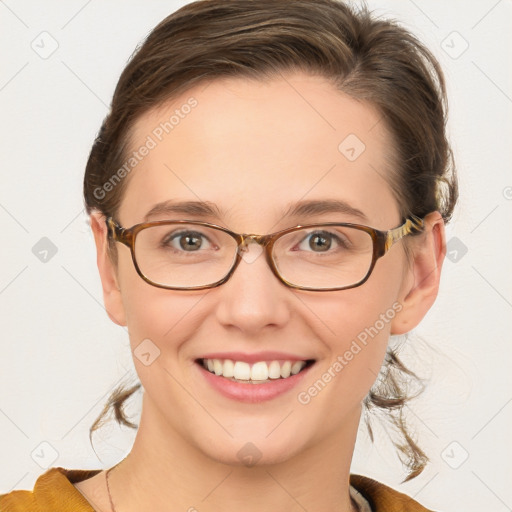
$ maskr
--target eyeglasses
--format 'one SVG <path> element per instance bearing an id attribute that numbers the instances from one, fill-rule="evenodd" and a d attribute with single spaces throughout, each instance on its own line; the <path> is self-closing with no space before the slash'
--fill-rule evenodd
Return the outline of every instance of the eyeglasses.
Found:
<path id="1" fill-rule="evenodd" d="M 342 223 L 328 223 L 300 225 L 267 235 L 239 234 L 214 224 L 191 220 L 159 221 L 137 224 L 130 228 L 123 228 L 110 216 L 106 221 L 109 238 L 129 247 L 136 270 L 142 279 L 151 285 L 161 288 L 177 290 L 196 290 L 216 287 L 226 282 L 234 272 L 247 251 L 249 242 L 254 242 L 264 247 L 267 262 L 275 276 L 287 286 L 298 289 L 316 291 L 331 291 L 348 289 L 362 285 L 369 277 L 377 261 L 397 242 L 405 236 L 423 231 L 424 223 L 420 217 L 411 216 L 399 227 L 386 231 L 382 231 L 358 224 Z"/>

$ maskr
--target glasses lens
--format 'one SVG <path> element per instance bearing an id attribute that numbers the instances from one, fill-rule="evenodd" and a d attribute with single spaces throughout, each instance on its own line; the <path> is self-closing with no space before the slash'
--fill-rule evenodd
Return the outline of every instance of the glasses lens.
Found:
<path id="1" fill-rule="evenodd" d="M 236 257 L 237 245 L 236 240 L 222 230 L 199 225 L 182 223 L 152 226 L 144 229 L 137 234 L 135 244 L 135 258 L 142 273 L 151 281 L 156 284 L 178 288 L 185 288 L 210 285 L 224 278 L 229 271 Z"/>
<path id="2" fill-rule="evenodd" d="M 340 226 L 316 226 L 294 231 L 280 237 L 274 245 L 274 261 L 281 276 L 287 281 L 297 286 L 308 288 L 323 289 L 350 286 L 356 284 L 365 278 L 371 267 L 373 252 L 373 241 L 371 235 L 365 231 L 355 228 Z"/>

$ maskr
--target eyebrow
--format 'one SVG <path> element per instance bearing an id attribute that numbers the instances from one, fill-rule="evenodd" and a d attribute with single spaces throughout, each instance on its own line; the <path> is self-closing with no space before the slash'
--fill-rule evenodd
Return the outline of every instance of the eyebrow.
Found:
<path id="1" fill-rule="evenodd" d="M 324 200 L 312 200 L 300 201 L 289 206 L 288 210 L 283 213 L 283 218 L 302 216 L 316 216 L 328 213 L 336 213 L 350 215 L 366 222 L 368 221 L 367 216 L 360 210 L 352 206 L 343 200 L 335 199 L 326 199 Z"/>
<path id="2" fill-rule="evenodd" d="M 144 221 L 146 222 L 153 216 L 163 214 L 181 214 L 195 216 L 220 218 L 225 214 L 214 203 L 201 201 L 180 201 L 168 200 L 156 204 L 148 211 L 144 217 Z"/>
<path id="3" fill-rule="evenodd" d="M 360 210 L 339 199 L 326 199 L 324 200 L 305 200 L 290 204 L 286 210 L 281 214 L 281 218 L 304 217 L 317 216 L 328 213 L 335 213 L 349 215 L 367 223 L 368 217 Z M 144 217 L 144 222 L 147 222 L 152 216 L 165 214 L 166 215 L 180 214 L 198 217 L 213 217 L 220 219 L 225 216 L 225 211 L 220 208 L 214 203 L 206 201 L 182 201 L 168 200 L 156 204 L 148 211 Z"/>

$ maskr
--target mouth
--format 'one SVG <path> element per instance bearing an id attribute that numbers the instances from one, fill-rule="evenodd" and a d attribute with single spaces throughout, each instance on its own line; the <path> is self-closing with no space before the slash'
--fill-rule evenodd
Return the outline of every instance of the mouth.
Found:
<path id="1" fill-rule="evenodd" d="M 268 384 L 274 382 L 287 380 L 311 367 L 315 363 L 315 359 L 295 360 L 278 359 L 258 361 L 251 363 L 231 359 L 199 358 L 194 361 L 210 373 L 230 381 L 243 384 Z"/>

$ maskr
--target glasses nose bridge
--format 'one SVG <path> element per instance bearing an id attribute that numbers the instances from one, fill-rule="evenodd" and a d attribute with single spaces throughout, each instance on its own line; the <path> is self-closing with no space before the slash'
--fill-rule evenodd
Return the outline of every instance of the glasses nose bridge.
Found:
<path id="1" fill-rule="evenodd" d="M 264 248 L 268 243 L 270 235 L 265 235 L 249 234 L 245 233 L 240 235 L 239 250 L 244 252 L 248 250 L 248 243 L 252 242 L 256 243 Z"/>

